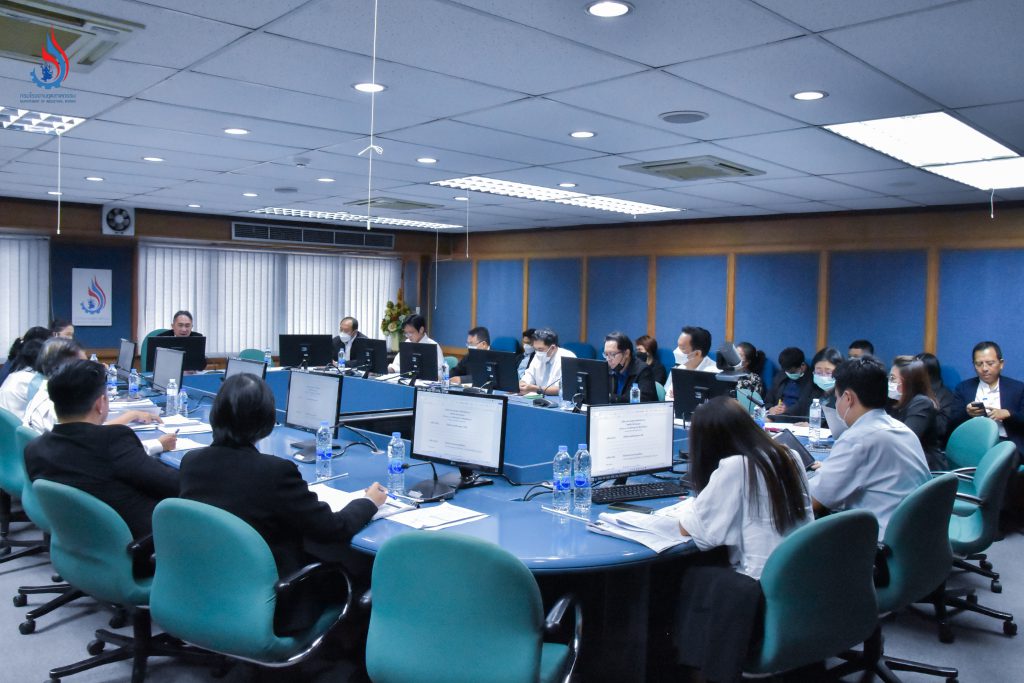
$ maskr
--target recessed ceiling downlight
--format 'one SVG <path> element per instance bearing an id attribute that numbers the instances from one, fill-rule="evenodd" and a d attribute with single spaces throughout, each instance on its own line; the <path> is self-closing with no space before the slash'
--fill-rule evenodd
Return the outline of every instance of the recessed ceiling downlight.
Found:
<path id="1" fill-rule="evenodd" d="M 705 112 L 690 110 L 682 110 L 678 111 L 672 111 L 663 113 L 658 116 L 667 123 L 676 124 L 690 124 L 705 120 L 709 115 Z"/>
<path id="2" fill-rule="evenodd" d="M 603 0 L 591 3 L 587 7 L 587 12 L 593 16 L 601 18 L 615 18 L 623 16 L 629 13 L 633 8 L 629 3 L 611 0 Z"/>

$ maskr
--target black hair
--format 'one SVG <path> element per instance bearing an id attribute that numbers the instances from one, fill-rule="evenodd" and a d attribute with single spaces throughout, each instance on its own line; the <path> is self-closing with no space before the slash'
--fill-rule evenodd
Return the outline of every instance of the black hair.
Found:
<path id="1" fill-rule="evenodd" d="M 656 339 L 649 335 L 642 335 L 635 340 L 635 346 L 643 346 L 650 358 L 657 358 L 658 352 L 658 343 Z"/>
<path id="2" fill-rule="evenodd" d="M 874 355 L 875 351 L 873 344 L 868 339 L 858 339 L 850 342 L 848 349 L 858 349 L 864 351 L 870 355 Z"/>
<path id="3" fill-rule="evenodd" d="M 353 332 L 358 331 L 358 320 L 351 316 L 347 316 L 341 319 L 339 324 L 345 322 L 346 320 L 351 321 L 352 327 Z"/>
<path id="4" fill-rule="evenodd" d="M 735 346 L 743 351 L 744 357 L 746 361 L 748 371 L 762 376 L 764 368 L 767 359 L 765 353 L 757 348 L 750 342 L 742 341 Z"/>
<path id="5" fill-rule="evenodd" d="M 522 333 L 521 337 L 524 338 L 532 339 L 535 332 L 535 328 L 526 328 Z"/>
<path id="6" fill-rule="evenodd" d="M 88 413 L 98 398 L 103 395 L 106 389 L 106 371 L 102 364 L 92 361 L 79 359 L 60 365 L 48 381 L 48 392 L 58 419 L 84 415 Z"/>
<path id="7" fill-rule="evenodd" d="M 813 357 L 810 365 L 813 368 L 820 361 L 826 361 L 837 367 L 847 359 L 845 358 L 839 350 L 833 347 L 825 347 L 817 352 Z"/>
<path id="8" fill-rule="evenodd" d="M 38 355 L 43 345 L 44 340 L 34 338 L 25 342 L 21 347 L 18 354 L 12 363 L 10 371 L 11 373 L 26 369 L 35 369 L 38 359 Z"/>
<path id="9" fill-rule="evenodd" d="M 426 328 L 426 321 L 422 315 L 413 313 L 407 316 L 403 321 L 401 327 L 403 328 L 410 326 L 416 330 L 425 332 Z"/>
<path id="10" fill-rule="evenodd" d="M 61 319 L 54 319 L 51 323 L 49 328 L 52 336 L 58 335 L 61 331 L 73 325 L 69 321 Z"/>
<path id="11" fill-rule="evenodd" d="M 77 359 L 82 350 L 81 345 L 75 340 L 58 337 L 53 337 L 44 343 L 38 355 L 35 367 L 37 371 L 48 377 L 52 376 L 56 370 L 69 361 Z"/>
<path id="12" fill-rule="evenodd" d="M 882 408 L 886 405 L 888 398 L 888 372 L 885 366 L 879 360 L 872 356 L 849 359 L 838 365 L 833 374 L 835 381 L 835 395 L 838 397 L 848 389 L 853 391 L 857 396 L 861 404 L 870 409 Z"/>
<path id="13" fill-rule="evenodd" d="M 719 396 L 701 405 L 694 412 L 689 433 L 690 475 L 695 490 L 699 493 L 707 486 L 711 476 L 723 459 L 737 454 L 745 456 L 748 496 L 751 509 L 759 509 L 759 479 L 763 479 L 767 490 L 773 526 L 782 535 L 808 517 L 805 503 L 807 492 L 796 461 L 787 449 L 767 436 L 735 399 Z"/>
<path id="14" fill-rule="evenodd" d="M 690 336 L 690 340 L 691 350 L 698 350 L 702 352 L 702 357 L 706 358 L 710 353 L 712 342 L 712 337 L 710 332 L 704 328 L 697 326 L 686 326 L 682 328 L 681 332 Z"/>
<path id="15" fill-rule="evenodd" d="M 213 441 L 215 445 L 234 447 L 251 446 L 271 433 L 275 425 L 276 415 L 273 393 L 264 380 L 252 374 L 243 373 L 231 377 L 224 381 L 213 403 L 209 417 L 213 432 Z"/>
<path id="16" fill-rule="evenodd" d="M 978 343 L 973 347 L 972 354 L 972 360 L 973 362 L 974 355 L 981 351 L 992 348 L 994 350 L 999 360 L 1003 360 L 1003 356 L 1000 345 L 993 341 L 983 341 Z"/>
<path id="17" fill-rule="evenodd" d="M 780 367 L 783 371 L 787 371 L 791 369 L 796 368 L 805 363 L 806 359 L 804 352 L 800 349 L 796 347 L 787 347 L 782 350 L 778 357 L 778 362 Z"/>
<path id="18" fill-rule="evenodd" d="M 943 382 L 941 374 L 941 366 L 938 358 L 933 354 L 926 352 L 918 353 L 916 358 L 923 363 L 931 381 L 936 386 L 941 386 Z"/>
<path id="19" fill-rule="evenodd" d="M 491 340 L 489 331 L 486 327 L 480 326 L 475 326 L 467 332 L 467 336 L 477 337 L 478 341 L 484 342 L 490 345 Z"/>
<path id="20" fill-rule="evenodd" d="M 549 346 L 557 346 L 559 342 L 558 336 L 556 332 L 549 328 L 537 328 L 532 335 L 532 341 L 539 341 Z"/>
<path id="21" fill-rule="evenodd" d="M 14 361 L 19 355 L 24 344 L 34 339 L 40 341 L 44 341 L 52 336 L 49 328 L 38 326 L 30 327 L 21 337 L 16 338 L 9 349 L 8 361 Z"/>
<path id="22" fill-rule="evenodd" d="M 193 315 L 189 311 L 185 310 L 180 310 L 175 312 L 172 318 L 172 323 L 180 316 L 184 316 L 188 318 L 192 322 L 194 323 Z"/>
<path id="23" fill-rule="evenodd" d="M 617 330 L 606 335 L 604 339 L 605 342 L 612 341 L 616 343 L 616 348 L 620 351 L 630 351 L 631 357 L 635 356 L 634 345 L 630 338 L 625 334 Z"/>
<path id="24" fill-rule="evenodd" d="M 933 405 L 938 409 L 938 404 L 931 387 L 931 383 L 925 363 L 915 356 L 904 355 L 894 357 L 893 366 L 897 368 L 902 380 L 902 389 L 901 396 L 896 406 L 899 410 L 906 407 L 912 399 L 919 395 L 923 395 L 930 399 Z"/>

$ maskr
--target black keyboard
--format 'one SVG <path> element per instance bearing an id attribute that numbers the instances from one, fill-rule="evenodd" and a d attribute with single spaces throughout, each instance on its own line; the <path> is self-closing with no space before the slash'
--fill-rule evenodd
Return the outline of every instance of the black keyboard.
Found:
<path id="1" fill-rule="evenodd" d="M 592 492 L 592 503 L 597 504 L 607 504 L 660 498 L 665 497 L 676 497 L 686 494 L 686 489 L 679 480 L 663 480 L 661 481 L 600 487 L 595 487 Z"/>

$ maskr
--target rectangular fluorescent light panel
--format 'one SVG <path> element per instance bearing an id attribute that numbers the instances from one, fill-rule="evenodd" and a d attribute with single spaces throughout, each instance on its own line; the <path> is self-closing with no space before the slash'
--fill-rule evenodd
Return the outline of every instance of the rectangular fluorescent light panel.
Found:
<path id="1" fill-rule="evenodd" d="M 334 212 L 272 207 L 251 210 L 250 213 L 346 222 L 353 222 L 365 224 L 368 218 L 373 225 L 443 229 L 464 227 L 460 225 L 429 222 L 385 217 L 381 216 L 372 217 L 344 212 Z"/>
<path id="2" fill-rule="evenodd" d="M 1013 157 L 1018 156 L 1015 152 L 944 112 L 889 118 L 823 126 L 828 130 L 914 166 L 920 167 Z"/>
<path id="3" fill-rule="evenodd" d="M 1024 187 L 1024 158 L 1020 157 L 1015 158 L 983 161 L 928 167 L 923 169 L 961 183 L 983 190 L 995 190 Z"/>
<path id="4" fill-rule="evenodd" d="M 431 182 L 433 185 L 505 196 L 577 206 L 633 215 L 639 215 L 680 211 L 680 209 L 615 199 L 615 198 L 592 195 L 558 189 L 475 176 L 459 178 Z"/>
<path id="5" fill-rule="evenodd" d="M 45 113 L 18 108 L 0 106 L 0 127 L 6 129 L 17 130 L 25 132 L 49 134 L 62 134 L 87 120 L 83 118 Z"/>

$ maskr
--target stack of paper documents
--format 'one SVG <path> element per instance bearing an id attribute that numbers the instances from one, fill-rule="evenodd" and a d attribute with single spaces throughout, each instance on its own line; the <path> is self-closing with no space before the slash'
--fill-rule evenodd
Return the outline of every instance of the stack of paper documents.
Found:
<path id="1" fill-rule="evenodd" d="M 109 413 L 111 417 L 116 417 L 119 415 L 131 410 L 137 410 L 155 415 L 159 415 L 161 411 L 160 407 L 156 405 L 148 398 L 134 399 L 136 400 L 121 399 L 110 402 L 109 407 Z"/>
<path id="2" fill-rule="evenodd" d="M 595 532 L 639 543 L 659 553 L 689 540 L 689 538 L 681 535 L 678 520 L 670 517 L 639 512 L 625 512 L 617 514 L 601 513 L 598 522 L 588 525 L 588 529 Z"/>
<path id="3" fill-rule="evenodd" d="M 785 430 L 791 431 L 797 437 L 810 438 L 810 429 L 809 425 L 805 424 L 774 422 L 769 422 L 765 424 L 767 429 L 780 431 Z M 824 440 L 831 437 L 831 431 L 827 428 L 823 426 L 820 430 L 820 438 Z"/>
<path id="4" fill-rule="evenodd" d="M 438 530 L 485 518 L 488 515 L 444 502 L 437 506 L 425 507 L 407 511 L 392 517 L 393 521 L 401 523 L 416 529 L 429 530 Z"/>
<path id="5" fill-rule="evenodd" d="M 343 509 L 351 502 L 364 496 L 364 491 L 348 492 L 331 487 L 326 484 L 314 484 L 309 487 L 310 492 L 315 493 L 320 501 L 328 504 L 333 512 L 337 512 Z M 383 518 L 403 512 L 415 509 L 413 505 L 407 504 L 389 497 L 374 516 L 374 520 Z"/>
<path id="6" fill-rule="evenodd" d="M 187 438 L 177 438 L 175 446 L 173 450 L 174 452 L 194 450 L 195 449 L 206 448 L 209 444 L 203 444 Z"/>
<path id="7" fill-rule="evenodd" d="M 212 428 L 208 423 L 204 423 L 199 420 L 187 418 L 179 415 L 171 415 L 163 418 L 163 424 L 158 428 L 165 433 L 176 433 L 180 435 L 188 435 L 212 432 Z"/>

